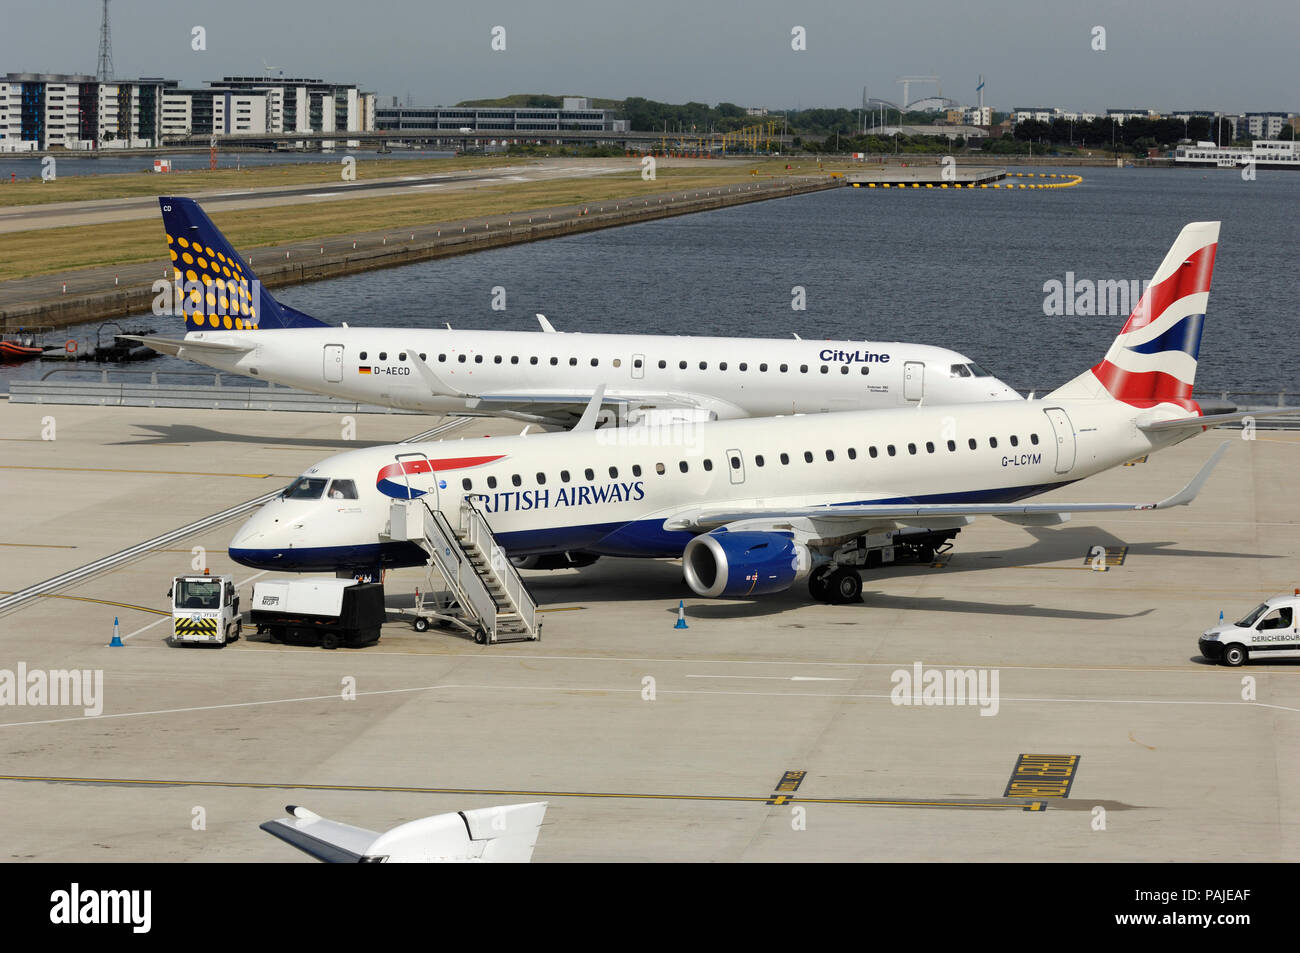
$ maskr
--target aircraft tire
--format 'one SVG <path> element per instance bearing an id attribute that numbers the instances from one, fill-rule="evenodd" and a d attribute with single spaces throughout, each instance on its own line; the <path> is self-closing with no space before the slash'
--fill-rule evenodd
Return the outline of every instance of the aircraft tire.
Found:
<path id="1" fill-rule="evenodd" d="M 862 582 L 860 575 L 853 569 L 849 567 L 840 567 L 831 574 L 828 583 L 833 604 L 843 605 L 856 603 L 861 601 Z"/>
<path id="2" fill-rule="evenodd" d="M 815 568 L 809 576 L 808 584 L 810 595 L 816 602 L 832 602 L 832 592 L 830 582 L 830 577 L 836 569 L 833 565 L 828 564 Z"/>

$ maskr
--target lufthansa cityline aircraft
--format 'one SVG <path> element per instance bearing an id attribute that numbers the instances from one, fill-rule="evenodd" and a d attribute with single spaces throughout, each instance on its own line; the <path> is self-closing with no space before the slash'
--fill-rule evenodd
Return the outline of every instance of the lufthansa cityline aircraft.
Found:
<path id="1" fill-rule="evenodd" d="M 430 413 L 502 416 L 561 430 L 575 424 L 597 387 L 605 385 L 604 406 L 625 423 L 701 420 L 1020 399 L 1020 395 L 965 356 L 943 348 L 912 344 L 615 334 L 559 333 L 539 314 L 543 332 L 333 327 L 276 301 L 198 205 L 188 198 L 164 197 L 159 199 L 187 334 L 180 340 L 151 335 L 131 338 L 153 349 L 222 370 L 339 398 Z"/>
<path id="2" fill-rule="evenodd" d="M 565 552 L 630 557 L 682 557 L 686 581 L 699 596 L 750 596 L 782 591 L 807 575 L 815 599 L 856 601 L 862 585 L 856 569 L 891 560 L 897 548 L 926 557 L 976 517 L 985 515 L 1032 527 L 1060 524 L 1072 513 L 1160 509 L 1191 502 L 1228 444 L 1224 444 L 1184 489 L 1164 499 L 1082 504 L 1020 502 L 1249 415 L 1240 413 L 1204 416 L 1191 396 L 1220 223 L 1186 225 L 1161 264 L 1147 292 L 1100 363 L 1040 400 L 828 414 L 591 432 L 586 428 L 546 437 L 502 437 L 377 447 L 341 453 L 316 464 L 245 523 L 228 547 L 233 560 L 254 568 L 305 571 L 362 571 L 425 564 L 423 548 L 387 535 L 392 501 L 413 498 L 446 514 L 455 527 L 465 497 L 487 517 L 498 542 L 512 558 Z"/>

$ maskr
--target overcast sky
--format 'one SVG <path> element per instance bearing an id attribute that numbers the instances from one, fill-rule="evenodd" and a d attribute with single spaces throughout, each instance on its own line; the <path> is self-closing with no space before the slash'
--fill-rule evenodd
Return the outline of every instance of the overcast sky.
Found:
<path id="1" fill-rule="evenodd" d="M 944 95 L 970 104 L 979 73 L 986 75 L 985 103 L 999 109 L 1042 104 L 1087 110 L 1124 107 L 1298 110 L 1300 93 L 1295 67 L 1300 5 L 1296 0 L 1088 0 L 1074 3 L 1055 0 L 769 0 L 542 0 L 448 3 L 423 0 L 229 0 L 217 3 L 152 0 L 113 0 L 111 23 L 117 77 L 164 76 L 191 86 L 226 75 L 261 75 L 265 63 L 290 75 L 357 83 L 366 90 L 432 105 L 524 92 L 758 105 L 774 108 L 857 105 L 865 84 L 871 95 L 894 101 L 902 97 L 895 79 L 904 74 L 939 75 Z M 100 14 L 99 0 L 3 0 L 0 23 L 0 72 L 96 72 Z M 790 45 L 793 26 L 805 27 L 807 50 L 795 52 Z M 191 50 L 191 30 L 205 27 L 207 51 Z M 490 50 L 494 26 L 505 27 L 505 52 Z M 1097 25 L 1105 29 L 1105 51 L 1092 50 Z M 914 84 L 913 100 L 934 88 Z"/>

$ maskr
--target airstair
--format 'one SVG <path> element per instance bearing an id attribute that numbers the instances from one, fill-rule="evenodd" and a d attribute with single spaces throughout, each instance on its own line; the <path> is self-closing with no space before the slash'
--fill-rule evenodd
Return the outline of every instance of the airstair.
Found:
<path id="1" fill-rule="evenodd" d="M 496 540 L 488 522 L 471 497 L 461 501 L 458 524 L 454 527 L 442 511 L 429 505 L 424 496 L 406 500 L 394 500 L 391 507 L 388 539 L 413 542 L 422 547 L 429 557 L 425 592 L 419 595 L 413 611 L 417 630 L 426 629 L 430 621 L 455 626 L 471 634 L 476 642 L 489 644 L 540 639 L 536 605 L 517 570 Z M 434 596 L 437 575 L 445 588 Z"/>

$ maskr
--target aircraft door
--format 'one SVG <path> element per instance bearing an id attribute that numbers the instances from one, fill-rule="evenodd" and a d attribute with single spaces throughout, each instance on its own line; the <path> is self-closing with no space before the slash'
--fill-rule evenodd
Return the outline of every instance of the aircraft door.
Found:
<path id="1" fill-rule="evenodd" d="M 323 365 L 323 377 L 325 382 L 341 382 L 343 378 L 343 345 L 333 344 L 328 344 L 324 346 Z"/>
<path id="2" fill-rule="evenodd" d="M 643 354 L 632 354 L 631 378 L 636 379 L 644 379 L 644 374 L 645 358 Z"/>
<path id="3" fill-rule="evenodd" d="M 727 464 L 730 481 L 733 485 L 739 485 L 744 483 L 745 479 L 744 463 L 743 456 L 740 450 L 736 449 L 730 449 L 726 451 Z"/>
<path id="4" fill-rule="evenodd" d="M 1044 411 L 1053 429 L 1056 445 L 1056 459 L 1055 472 L 1059 474 L 1067 473 L 1073 468 L 1076 457 L 1076 446 L 1075 433 L 1072 423 L 1064 410 L 1057 408 L 1048 408 Z"/>
<path id="5" fill-rule="evenodd" d="M 904 362 L 904 399 L 908 401 L 921 401 L 924 395 L 924 376 L 925 366 L 923 362 Z"/>
<path id="6" fill-rule="evenodd" d="M 403 453 L 395 455 L 396 465 L 393 469 L 397 471 L 391 479 L 397 490 L 397 498 L 414 499 L 424 497 L 431 509 L 437 509 L 439 501 L 439 479 L 426 455 L 422 453 Z"/>

